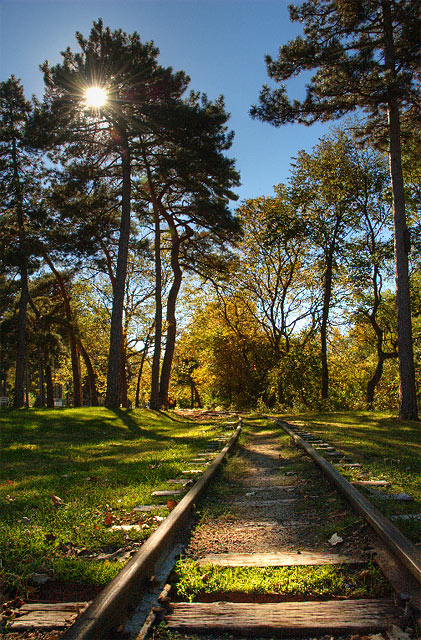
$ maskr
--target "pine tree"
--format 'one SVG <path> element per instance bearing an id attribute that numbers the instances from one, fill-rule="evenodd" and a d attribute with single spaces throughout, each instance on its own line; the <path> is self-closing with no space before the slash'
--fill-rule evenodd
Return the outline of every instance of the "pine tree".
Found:
<path id="1" fill-rule="evenodd" d="M 154 214 L 155 240 L 156 284 L 155 294 L 156 300 L 155 333 L 150 405 L 154 410 L 168 405 L 168 392 L 177 331 L 176 304 L 184 272 L 195 254 L 200 250 L 210 255 L 212 251 L 211 244 L 222 240 L 227 243 L 234 238 L 239 229 L 237 222 L 229 210 L 228 202 L 237 198 L 230 189 L 239 183 L 239 176 L 234 167 L 234 162 L 223 154 L 232 144 L 232 133 L 227 131 L 226 123 L 228 118 L 222 97 L 213 102 L 192 92 L 188 98 L 178 103 L 160 124 L 162 128 L 170 126 L 170 135 L 160 141 L 160 146 L 144 143 L 140 149 L 147 172 L 147 181 L 138 194 L 144 203 L 143 210 L 147 211 L 150 203 Z M 160 373 L 159 369 L 161 349 L 162 317 L 161 256 L 161 235 L 167 228 L 170 241 L 170 261 L 173 279 L 168 295 L 166 309 L 166 345 Z"/>
<path id="2" fill-rule="evenodd" d="M 417 420 L 417 409 L 408 272 L 409 234 L 406 220 L 401 161 L 401 127 L 404 122 L 406 128 L 419 126 L 421 97 L 419 76 L 420 48 L 420 23 L 419 0 L 310 0 L 290 7 L 291 20 L 304 23 L 304 35 L 280 47 L 278 60 L 266 57 L 268 73 L 273 80 L 280 83 L 298 75 L 303 71 L 317 70 L 307 86 L 306 96 L 302 101 L 289 99 L 284 85 L 273 90 L 265 86 L 260 95 L 260 105 L 252 107 L 251 115 L 279 126 L 289 122 L 312 123 L 337 118 L 359 108 L 366 114 L 365 126 L 360 127 L 360 134 L 388 147 L 394 211 L 395 262 L 400 380 L 400 418 Z"/>
<path id="3" fill-rule="evenodd" d="M 140 138 L 154 139 L 157 144 L 160 137 L 167 135 L 166 129 L 158 129 L 157 122 L 162 119 L 162 112 L 171 114 L 171 107 L 179 98 L 186 88 L 188 80 L 183 72 L 173 73 L 171 68 L 163 68 L 157 62 L 158 50 L 152 42 L 143 44 L 137 34 L 128 35 L 121 30 L 113 32 L 99 20 L 94 24 L 87 40 L 78 32 L 76 36 L 81 52 L 73 53 L 69 47 L 63 54 L 63 63 L 50 68 L 47 62 L 42 67 L 47 88 L 45 105 L 54 127 L 56 145 L 78 140 L 102 144 L 104 157 L 112 159 L 120 165 L 119 175 L 121 182 L 121 212 L 118 255 L 116 268 L 111 323 L 106 405 L 112 409 L 120 405 L 120 382 L 123 308 L 130 233 L 131 201 L 134 173 L 133 164 L 140 163 L 136 168 L 138 175 L 142 172 L 140 156 L 133 158 L 133 141 Z M 103 89 L 107 95 L 107 100 L 102 107 L 87 109 L 85 98 L 86 89 L 93 86 Z"/>
<path id="4" fill-rule="evenodd" d="M 0 235 L 3 245 L 1 261 L 11 269 L 19 274 L 20 282 L 20 295 L 16 327 L 16 365 L 14 398 L 13 405 L 18 408 L 25 404 L 24 389 L 26 361 L 26 337 L 27 307 L 29 298 L 28 287 L 28 278 L 33 265 L 33 246 L 28 228 L 28 221 L 36 214 L 37 204 L 37 179 L 41 174 L 41 167 L 36 154 L 27 135 L 26 126 L 33 107 L 31 103 L 25 100 L 22 83 L 12 75 L 8 80 L 0 84 L 0 192 L 2 203 L 2 214 L 0 224 Z"/>

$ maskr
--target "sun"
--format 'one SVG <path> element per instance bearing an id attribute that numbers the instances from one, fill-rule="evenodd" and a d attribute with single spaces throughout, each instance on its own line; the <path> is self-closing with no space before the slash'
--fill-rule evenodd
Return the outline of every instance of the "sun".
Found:
<path id="1" fill-rule="evenodd" d="M 107 100 L 107 95 L 106 90 L 102 88 L 97 86 L 93 86 L 86 89 L 85 94 L 86 103 L 90 107 L 98 108 L 104 106 Z"/>

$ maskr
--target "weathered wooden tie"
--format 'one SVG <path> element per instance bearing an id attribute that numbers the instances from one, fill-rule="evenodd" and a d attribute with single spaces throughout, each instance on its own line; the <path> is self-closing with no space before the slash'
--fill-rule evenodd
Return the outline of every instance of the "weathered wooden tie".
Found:
<path id="1" fill-rule="evenodd" d="M 299 553 L 234 553 L 208 554 L 197 561 L 202 565 L 207 565 L 211 564 L 221 566 L 253 566 L 257 567 L 276 566 L 291 566 L 337 564 L 365 564 L 368 562 L 360 558 L 331 553 L 303 552 Z"/>
<path id="2" fill-rule="evenodd" d="M 62 629 L 67 627 L 74 622 L 78 615 L 87 608 L 89 602 L 76 602 L 72 603 L 31 603 L 22 605 L 17 611 L 18 617 L 11 621 L 7 626 L 8 631 L 43 630 L 49 630 Z"/>
<path id="3" fill-rule="evenodd" d="M 389 487 L 391 483 L 387 481 L 364 480 L 360 481 L 354 481 L 350 482 L 355 486 L 368 487 Z"/>
<path id="4" fill-rule="evenodd" d="M 182 490 L 156 490 L 158 491 L 153 491 L 151 495 L 156 496 L 167 496 L 180 495 L 184 493 Z"/>
<path id="5" fill-rule="evenodd" d="M 169 629 L 187 632 L 224 632 L 249 636 L 278 637 L 323 632 L 335 633 L 372 632 L 384 630 L 392 624 L 400 624 L 400 619 L 393 600 L 371 599 L 364 600 L 270 603 L 235 603 L 225 602 L 203 603 L 171 603 L 171 613 L 165 618 Z"/>
<path id="6" fill-rule="evenodd" d="M 265 508 L 271 506 L 277 506 L 285 504 L 289 504 L 297 502 L 297 498 L 287 498 L 279 499 L 281 498 L 266 500 L 252 500 L 249 498 L 244 498 L 243 500 L 233 501 L 231 504 L 234 506 L 245 506 L 250 507 Z"/>

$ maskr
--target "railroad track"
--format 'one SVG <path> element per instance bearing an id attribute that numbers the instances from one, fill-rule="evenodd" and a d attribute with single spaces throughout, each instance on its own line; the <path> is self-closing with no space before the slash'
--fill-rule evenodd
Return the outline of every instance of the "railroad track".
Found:
<path id="1" fill-rule="evenodd" d="M 62 640 L 78 640 L 130 638 L 140 640 L 148 637 L 155 621 L 164 618 L 168 629 L 186 634 L 201 633 L 217 638 L 227 633 L 245 637 L 280 637 L 330 635 L 374 634 L 392 628 L 405 628 L 419 616 L 421 567 L 419 550 L 339 473 L 332 463 L 341 457 L 340 453 L 310 433 L 281 421 L 277 424 L 289 435 L 291 443 L 312 459 L 322 473 L 374 530 L 375 543 L 368 553 L 337 553 L 335 549 L 306 551 L 294 548 L 296 532 L 304 527 L 300 540 L 311 534 L 312 522 L 305 523 L 306 514 L 297 510 L 296 504 L 304 501 L 303 489 L 298 484 L 275 484 L 280 469 L 279 452 L 271 453 L 270 447 L 254 449 L 254 465 L 241 491 L 235 493 L 232 503 L 245 519 L 252 513 L 254 518 L 240 524 L 234 519 L 226 529 L 219 524 L 208 532 L 209 538 L 204 545 L 199 533 L 193 532 L 189 543 L 186 534 L 190 528 L 192 507 L 197 503 L 225 457 L 234 448 L 241 429 L 241 421 L 230 440 L 216 456 L 202 476 L 124 569 L 78 617 L 75 623 L 62 634 Z M 187 545 L 187 551 L 207 573 L 215 567 L 289 567 L 352 566 L 364 571 L 374 560 L 391 584 L 392 589 L 388 597 L 343 598 L 275 601 L 271 598 L 241 598 L 237 593 L 234 602 L 226 594 L 217 601 L 182 601 L 167 582 L 177 557 Z M 296 479 L 295 473 L 286 471 L 284 478 Z M 213 553 L 202 553 L 209 548 Z"/>

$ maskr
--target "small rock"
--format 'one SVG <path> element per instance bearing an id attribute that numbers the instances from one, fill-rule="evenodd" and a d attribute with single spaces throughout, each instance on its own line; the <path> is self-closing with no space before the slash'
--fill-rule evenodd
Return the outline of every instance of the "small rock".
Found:
<path id="1" fill-rule="evenodd" d="M 166 504 L 158 504 L 154 505 L 139 505 L 133 508 L 133 512 L 149 512 L 155 510 L 166 508 Z"/>
<path id="2" fill-rule="evenodd" d="M 50 576 L 48 574 L 42 573 L 31 573 L 28 577 L 33 583 L 41 585 L 46 583 L 46 582 L 50 580 Z"/>
<path id="3" fill-rule="evenodd" d="M 103 553 L 96 556 L 96 560 L 100 560 L 115 561 L 122 562 L 126 560 L 131 556 L 131 552 L 122 548 L 115 552 L 107 554 L 108 553 Z"/>
<path id="4" fill-rule="evenodd" d="M 393 496 L 395 500 L 402 501 L 412 501 L 414 500 L 413 497 L 408 494 L 404 493 L 400 493 Z"/>

